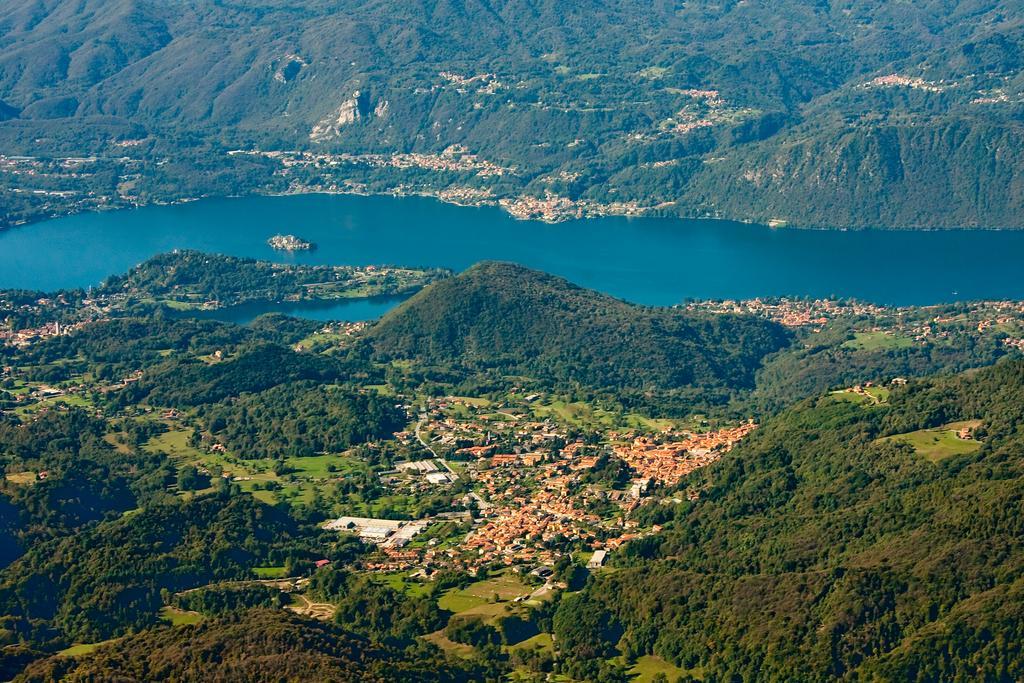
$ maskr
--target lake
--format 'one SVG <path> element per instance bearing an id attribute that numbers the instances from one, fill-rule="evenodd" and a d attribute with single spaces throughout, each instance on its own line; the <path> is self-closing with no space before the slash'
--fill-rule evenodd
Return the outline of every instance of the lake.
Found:
<path id="1" fill-rule="evenodd" d="M 554 224 L 516 221 L 495 207 L 457 207 L 426 198 L 307 195 L 200 200 L 192 203 L 70 216 L 0 232 L 0 287 L 48 290 L 92 285 L 159 252 L 187 248 L 286 262 L 305 263 L 440 266 L 460 270 L 486 258 L 512 261 L 566 277 L 576 283 L 645 305 L 671 305 L 689 298 L 746 298 L 777 295 L 850 297 L 885 304 L 926 304 L 969 299 L 1024 299 L 1024 231 L 810 231 L 782 229 L 726 221 L 609 217 Z M 357 320 L 377 316 L 395 304 L 394 299 L 287 309 L 294 314 Z M 268 236 L 290 232 L 318 244 L 316 251 L 285 254 L 266 246 Z"/>

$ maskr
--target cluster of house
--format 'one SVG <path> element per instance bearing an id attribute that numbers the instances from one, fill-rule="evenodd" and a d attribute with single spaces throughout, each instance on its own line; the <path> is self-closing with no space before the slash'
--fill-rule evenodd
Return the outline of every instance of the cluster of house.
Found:
<path id="1" fill-rule="evenodd" d="M 326 528 L 354 534 L 378 547 L 366 568 L 380 570 L 456 568 L 470 570 L 495 563 L 508 565 L 551 564 L 572 544 L 607 552 L 658 528 L 642 529 L 629 514 L 641 505 L 681 500 L 652 496 L 658 485 L 676 483 L 684 474 L 713 462 L 757 426 L 752 422 L 702 433 L 669 429 L 652 437 L 634 432 L 595 434 L 585 440 L 569 428 L 550 419 L 537 419 L 531 406 L 538 397 L 530 396 L 524 403 L 500 406 L 483 401 L 450 397 L 429 400 L 415 429 L 396 434 L 397 440 L 410 450 L 430 450 L 432 458 L 405 460 L 380 475 L 384 484 L 407 487 L 410 481 L 468 482 L 473 490 L 454 499 L 452 511 L 414 522 L 352 517 L 343 517 L 326 524 Z M 464 537 L 432 538 L 409 543 L 433 521 L 455 515 L 471 525 Z M 608 481 L 602 477 L 609 460 L 621 459 L 633 472 L 635 479 Z M 458 476 L 445 457 L 459 465 Z"/>
<path id="2" fill-rule="evenodd" d="M 481 94 L 493 94 L 504 86 L 494 73 L 485 73 L 467 77 L 453 72 L 445 71 L 440 71 L 439 75 L 443 81 L 452 86 L 461 94 L 466 94 L 471 87 L 476 87 L 476 93 Z M 477 88 L 475 84 L 480 84 Z"/>
<path id="3" fill-rule="evenodd" d="M 828 299 L 805 300 L 781 298 L 755 299 L 746 300 L 705 301 L 686 303 L 683 308 L 689 311 L 702 311 L 724 314 L 744 314 L 762 317 L 789 327 L 810 327 L 817 331 L 832 320 L 840 318 L 869 318 L 877 323 L 857 331 L 907 336 L 917 343 L 926 344 L 962 333 L 977 336 L 989 333 L 1012 334 L 1001 343 L 1012 348 L 1024 350 L 1024 343 L 1015 331 L 1024 331 L 1024 302 L 1012 301 L 982 301 L 963 304 L 954 313 L 936 314 L 928 318 L 922 318 L 920 309 L 881 306 L 855 301 L 840 301 Z"/>
<path id="4" fill-rule="evenodd" d="M 355 154 L 349 153 L 327 153 L 299 151 L 232 150 L 228 155 L 250 155 L 273 159 L 279 162 L 286 173 L 291 169 L 306 168 L 321 170 L 350 165 L 360 165 L 370 167 L 452 172 L 471 172 L 480 178 L 497 177 L 515 173 L 514 169 L 502 166 L 482 158 L 459 145 L 453 145 L 438 154 L 432 153 Z"/>
<path id="5" fill-rule="evenodd" d="M 691 311 L 705 311 L 724 314 L 756 315 L 789 327 L 800 327 L 811 326 L 819 328 L 832 319 L 842 316 L 880 316 L 890 310 L 877 305 L 853 301 L 843 302 L 827 299 L 804 300 L 784 298 L 757 298 L 746 300 L 702 301 L 685 304 L 685 309 Z"/>
<path id="6" fill-rule="evenodd" d="M 53 337 L 68 334 L 71 326 L 64 326 L 58 321 L 45 323 L 37 327 L 20 329 L 6 329 L 0 328 L 0 342 L 15 346 L 27 346 L 39 341 Z"/>
<path id="7" fill-rule="evenodd" d="M 634 201 L 627 201 L 604 203 L 582 199 L 573 199 L 548 192 L 542 197 L 524 195 L 499 199 L 498 204 L 513 217 L 522 220 L 539 220 L 552 223 L 588 217 L 611 215 L 640 216 L 648 212 L 653 207 L 646 207 Z"/>
<path id="8" fill-rule="evenodd" d="M 914 89 L 918 89 L 933 92 L 941 92 L 951 86 L 941 82 L 935 82 L 927 81 L 920 77 L 914 76 L 908 76 L 894 73 L 877 77 L 863 84 L 863 87 L 868 88 L 874 87 L 879 88 L 904 87 Z"/>
<path id="9" fill-rule="evenodd" d="M 1003 339 L 1003 344 L 1007 347 L 1015 349 L 1019 351 L 1024 351 L 1024 337 L 1020 338 L 1010 338 L 1008 337 Z"/>
<path id="10" fill-rule="evenodd" d="M 643 479 L 651 480 L 664 484 L 673 484 L 694 470 L 712 464 L 757 426 L 752 420 L 736 427 L 719 429 L 703 433 L 684 433 L 679 437 L 669 436 L 657 438 L 638 436 L 629 443 L 613 446 L 613 452 L 630 466 Z M 635 486 L 642 485 L 638 481 Z"/>

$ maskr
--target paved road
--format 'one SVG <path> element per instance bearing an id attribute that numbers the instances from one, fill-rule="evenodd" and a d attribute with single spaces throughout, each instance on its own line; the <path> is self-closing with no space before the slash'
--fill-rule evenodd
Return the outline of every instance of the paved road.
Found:
<path id="1" fill-rule="evenodd" d="M 422 416 L 420 420 L 417 424 L 415 431 L 416 436 L 418 440 L 424 448 L 430 452 L 435 459 L 441 460 L 440 456 L 434 450 L 421 436 L 420 431 L 424 421 Z"/>
<path id="2" fill-rule="evenodd" d="M 457 477 L 458 473 L 442 458 L 437 453 L 422 437 L 420 431 L 425 419 L 422 416 L 420 420 L 417 424 L 415 431 L 416 437 L 423 447 L 430 452 L 434 459 L 440 462 L 449 472 Z"/>

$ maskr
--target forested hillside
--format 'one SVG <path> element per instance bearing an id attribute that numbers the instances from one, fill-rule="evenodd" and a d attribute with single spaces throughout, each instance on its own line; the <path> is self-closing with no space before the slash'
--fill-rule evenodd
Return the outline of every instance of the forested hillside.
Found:
<path id="1" fill-rule="evenodd" d="M 282 612 L 256 610 L 182 629 L 149 632 L 124 639 L 91 655 L 53 658 L 34 665 L 16 679 L 19 683 L 61 681 L 117 680 L 208 681 L 240 681 L 267 682 L 287 680 L 333 681 L 340 683 L 384 683 L 397 680 L 435 681 L 441 683 L 478 680 L 478 673 L 472 666 L 426 654 L 414 655 L 377 647 L 334 626 Z"/>
<path id="2" fill-rule="evenodd" d="M 703 673 L 703 680 L 1018 680 L 1024 673 L 1019 645 L 1022 634 L 1021 492 L 1024 485 L 1024 415 L 1019 398 L 1024 392 L 1024 365 L 1017 360 L 972 374 L 914 383 L 892 394 L 888 404 L 870 405 L 830 396 L 814 399 L 769 421 L 730 458 L 697 478 L 711 483 L 699 502 L 680 506 L 672 516 L 659 509 L 650 512 L 670 519 L 670 533 L 633 544 L 620 560 L 621 570 L 601 576 L 579 595 L 564 600 L 555 619 L 556 636 L 577 660 L 577 672 L 589 671 L 591 657 L 616 643 L 635 656 L 654 653 Z M 915 447 L 914 433 L 951 424 L 973 426 L 978 448 L 969 454 L 924 457 Z"/>
<path id="3" fill-rule="evenodd" d="M 226 494 L 191 501 L 154 504 L 139 513 L 51 543 L 38 545 L 6 569 L 0 588 L 0 604 L 5 605 L 4 628 L 43 641 L 59 637 L 81 642 L 94 642 L 158 624 L 157 613 L 163 602 L 161 591 L 177 591 L 215 581 L 249 578 L 252 566 L 280 561 L 293 557 L 308 559 L 317 535 L 315 528 L 303 527 L 284 512 L 262 504 L 245 495 L 228 499 Z"/>
<path id="4" fill-rule="evenodd" d="M 749 317 L 701 314 L 633 305 L 593 291 L 580 288 L 559 278 L 506 263 L 483 263 L 455 277 L 431 285 L 384 317 L 372 330 L 367 340 L 377 359 L 412 359 L 425 364 L 455 364 L 478 370 L 493 368 L 593 387 L 633 390 L 705 390 L 712 396 L 753 387 L 754 374 L 764 356 L 785 346 L 791 337 L 780 325 Z"/>
<path id="5" fill-rule="evenodd" d="M 473 202 L 556 196 L 587 212 L 641 210 L 839 227 L 1022 227 L 1021 120 L 1024 57 L 1021 7 L 1010 0 L 833 3 L 588 0 L 567 5 L 546 0 L 346 1 L 158 2 L 150 0 L 8 2 L 0 10 L 0 141 L 5 154 L 35 157 L 0 164 L 6 223 L 64 211 L 243 191 L 414 190 Z M 281 166 L 282 150 L 336 156 Z"/>

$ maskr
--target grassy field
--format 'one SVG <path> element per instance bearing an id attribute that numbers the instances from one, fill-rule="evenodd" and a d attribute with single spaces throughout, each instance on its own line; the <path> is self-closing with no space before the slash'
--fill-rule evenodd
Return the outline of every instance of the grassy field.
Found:
<path id="1" fill-rule="evenodd" d="M 181 459 L 183 461 L 198 463 L 202 461 L 207 454 L 189 445 L 188 440 L 191 432 L 184 430 L 171 430 L 155 436 L 145 444 L 145 449 L 150 452 L 161 452 L 173 458 Z"/>
<path id="2" fill-rule="evenodd" d="M 508 650 L 523 650 L 536 649 L 552 651 L 554 646 L 551 634 L 547 633 L 540 633 L 532 637 L 510 646 Z"/>
<path id="3" fill-rule="evenodd" d="M 10 473 L 6 475 L 6 480 L 14 484 L 23 485 L 27 485 L 35 483 L 37 474 L 34 472 L 21 472 L 17 473 Z"/>
<path id="4" fill-rule="evenodd" d="M 438 605 L 441 609 L 455 613 L 459 613 L 471 609 L 480 605 L 486 604 L 486 600 L 480 597 L 465 594 L 461 589 L 452 589 L 441 596 L 438 600 Z"/>
<path id="5" fill-rule="evenodd" d="M 370 575 L 374 580 L 386 585 L 396 591 L 401 592 L 411 597 L 417 597 L 426 596 L 430 589 L 429 585 L 419 581 L 408 578 L 408 572 L 391 572 L 393 573 L 373 574 Z"/>
<path id="6" fill-rule="evenodd" d="M 511 572 L 504 572 L 494 577 L 473 583 L 462 589 L 451 589 L 438 599 L 438 603 L 440 608 L 456 613 L 464 612 L 492 602 L 495 596 L 505 602 L 530 592 L 531 588 L 522 582 L 518 576 Z"/>
<path id="7" fill-rule="evenodd" d="M 854 332 L 854 338 L 843 343 L 842 348 L 867 351 L 892 350 L 912 347 L 914 343 L 913 339 L 880 331 L 874 332 Z"/>
<path id="8" fill-rule="evenodd" d="M 873 397 L 877 403 L 887 403 L 891 392 L 888 388 L 875 386 L 865 388 L 866 393 Z"/>
<path id="9" fill-rule="evenodd" d="M 275 579 L 284 578 L 287 576 L 286 567 L 282 566 L 265 566 L 261 567 L 254 567 L 253 570 L 254 574 L 260 579 Z"/>
<path id="10" fill-rule="evenodd" d="M 965 421 L 961 422 L 950 423 L 939 428 L 920 430 L 908 433 L 885 437 L 879 442 L 890 441 L 907 443 L 914 447 L 916 453 L 933 463 L 937 463 L 954 456 L 969 454 L 980 449 L 981 443 L 971 439 L 962 439 L 956 434 L 960 429 L 967 426 L 976 426 L 981 423 L 977 421 Z"/>
<path id="11" fill-rule="evenodd" d="M 43 398 L 29 405 L 19 407 L 14 409 L 13 413 L 21 417 L 34 414 L 44 408 L 51 407 L 61 404 L 72 407 L 91 408 L 95 406 L 89 398 L 80 394 L 66 394 L 64 395 Z"/>
<path id="12" fill-rule="evenodd" d="M 114 638 L 109 640 L 96 643 L 84 644 L 77 644 L 55 653 L 59 656 L 72 656 L 88 654 L 97 648 L 105 644 L 113 642 L 118 639 Z"/>
<path id="13" fill-rule="evenodd" d="M 171 423 L 171 429 L 151 439 L 145 446 L 146 451 L 164 453 L 176 461 L 179 466 L 192 465 L 208 469 L 215 477 L 222 472 L 229 472 L 242 490 L 251 494 L 260 501 L 270 504 L 281 502 L 296 503 L 308 503 L 312 501 L 317 490 L 330 485 L 330 480 L 366 466 L 358 459 L 337 454 L 327 454 L 285 458 L 285 465 L 293 471 L 281 478 L 272 472 L 276 461 L 269 459 L 242 459 L 231 453 L 212 453 L 189 446 L 190 430 L 178 429 Z M 269 491 L 262 488 L 269 481 L 280 485 L 280 490 Z M 382 506 L 395 503 L 381 499 L 378 503 Z M 214 490 L 212 488 L 197 493 L 205 493 Z M 332 473 L 328 467 L 332 467 L 336 470 Z"/>
<path id="14" fill-rule="evenodd" d="M 514 572 L 506 571 L 494 577 L 473 583 L 462 589 L 451 589 L 439 598 L 438 606 L 442 609 L 458 614 L 475 614 L 485 616 L 496 616 L 505 612 L 505 603 L 533 591 Z M 502 602 L 494 603 L 494 596 L 498 596 Z"/>
<path id="15" fill-rule="evenodd" d="M 295 470 L 294 475 L 300 477 L 323 478 L 336 477 L 345 472 L 350 472 L 360 469 L 360 462 L 354 459 L 335 454 L 295 457 L 286 458 L 286 465 Z M 335 472 L 329 471 L 328 466 L 334 466 Z"/>
<path id="16" fill-rule="evenodd" d="M 679 677 L 687 674 L 699 678 L 694 671 L 687 671 L 679 668 L 659 657 L 651 655 L 639 657 L 634 666 L 627 671 L 639 683 L 650 683 L 658 673 L 664 673 L 670 681 L 674 681 Z"/>
<path id="17" fill-rule="evenodd" d="M 864 388 L 864 393 L 856 392 L 850 389 L 839 390 L 831 392 L 830 396 L 837 400 L 848 401 L 861 404 L 867 406 L 881 405 L 887 403 L 890 393 L 889 389 L 882 387 L 873 386 Z"/>
<path id="18" fill-rule="evenodd" d="M 196 624 L 203 621 L 204 617 L 197 612 L 181 610 L 177 608 L 169 606 L 165 606 L 160 611 L 160 618 L 173 626 L 180 626 Z"/>

